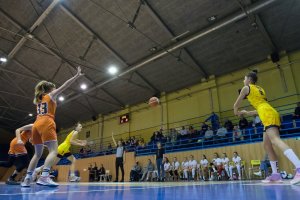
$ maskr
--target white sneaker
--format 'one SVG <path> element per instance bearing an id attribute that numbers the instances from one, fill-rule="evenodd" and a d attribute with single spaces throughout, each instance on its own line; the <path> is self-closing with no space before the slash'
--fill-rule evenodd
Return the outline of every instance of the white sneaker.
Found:
<path id="1" fill-rule="evenodd" d="M 254 175 L 262 177 L 260 176 L 262 176 L 262 172 L 260 170 L 259 172 L 255 172 L 253 173 Z"/>
<path id="2" fill-rule="evenodd" d="M 69 180 L 71 182 L 79 182 L 81 178 L 76 176 L 71 176 Z"/>
<path id="3" fill-rule="evenodd" d="M 60 185 L 56 183 L 48 176 L 42 176 L 38 179 L 37 184 L 39 185 L 52 187 L 56 187 Z"/>
<path id="4" fill-rule="evenodd" d="M 293 185 L 300 184 L 300 168 L 298 168 L 297 170 L 296 168 L 296 173 L 293 179 L 294 180 L 292 180 L 289 182 Z"/>
<path id="5" fill-rule="evenodd" d="M 32 179 L 28 177 L 25 177 L 24 181 L 21 183 L 21 187 L 30 187 L 30 185 L 32 181 Z"/>

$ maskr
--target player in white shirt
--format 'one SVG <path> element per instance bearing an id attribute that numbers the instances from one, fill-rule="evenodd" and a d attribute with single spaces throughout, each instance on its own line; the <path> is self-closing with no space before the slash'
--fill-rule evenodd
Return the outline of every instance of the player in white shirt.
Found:
<path id="1" fill-rule="evenodd" d="M 178 162 L 176 157 L 173 158 L 172 167 L 172 171 L 170 172 L 171 174 L 172 177 L 173 175 L 173 179 L 178 181 L 178 175 L 179 177 L 178 170 L 179 172 L 180 163 Z"/>
<path id="2" fill-rule="evenodd" d="M 164 167 L 165 175 L 164 179 L 168 180 L 169 177 L 168 177 L 170 174 L 171 168 L 171 164 L 168 159 L 169 158 L 165 157 L 163 159 Z"/>
<path id="3" fill-rule="evenodd" d="M 185 157 L 183 162 L 182 162 L 183 176 L 183 177 L 186 181 L 188 178 L 189 163 L 187 157 Z"/>
<path id="4" fill-rule="evenodd" d="M 238 179 L 241 180 L 241 158 L 239 157 L 237 152 L 234 152 L 232 160 L 234 164 L 234 166 L 229 166 L 229 170 L 230 180 L 233 180 L 233 168 L 236 168 L 238 172 Z"/>
<path id="5" fill-rule="evenodd" d="M 200 160 L 200 173 L 201 179 L 206 180 L 208 180 L 208 175 L 209 177 L 208 172 L 208 167 L 209 163 L 205 155 L 204 154 L 202 160 Z"/>
<path id="6" fill-rule="evenodd" d="M 192 179 L 195 180 L 195 176 L 197 167 L 197 161 L 195 160 L 193 155 L 190 155 L 190 159 L 188 163 L 189 168 L 189 172 L 190 171 L 192 175 Z"/>
<path id="7" fill-rule="evenodd" d="M 230 177 L 229 168 L 229 158 L 228 158 L 226 153 L 223 153 L 222 164 L 223 164 L 223 168 L 224 168 L 226 172 L 228 177 Z"/>
<path id="8" fill-rule="evenodd" d="M 219 156 L 218 153 L 214 153 L 214 157 L 212 161 L 212 162 L 216 168 L 217 170 L 218 179 L 222 178 L 221 177 L 221 174 L 223 169 L 222 160 Z M 214 179 L 213 177 L 212 179 Z"/>

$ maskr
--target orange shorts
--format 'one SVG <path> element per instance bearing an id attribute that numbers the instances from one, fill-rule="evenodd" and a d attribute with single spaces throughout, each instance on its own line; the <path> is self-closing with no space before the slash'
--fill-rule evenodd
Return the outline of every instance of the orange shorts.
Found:
<path id="1" fill-rule="evenodd" d="M 14 155 L 27 154 L 27 151 L 24 144 L 17 144 L 17 138 L 14 138 L 10 143 L 10 148 L 8 154 Z"/>
<path id="2" fill-rule="evenodd" d="M 43 144 L 50 141 L 57 141 L 56 126 L 55 122 L 54 122 L 53 118 L 46 116 L 42 116 L 44 117 L 38 117 L 34 123 L 33 127 L 32 128 L 32 144 L 36 145 L 37 144 Z"/>

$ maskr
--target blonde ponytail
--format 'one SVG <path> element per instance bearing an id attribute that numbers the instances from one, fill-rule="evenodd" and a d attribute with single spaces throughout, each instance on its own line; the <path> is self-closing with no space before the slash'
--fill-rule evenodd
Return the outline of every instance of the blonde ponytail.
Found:
<path id="1" fill-rule="evenodd" d="M 45 81 L 41 81 L 36 85 L 35 89 L 35 93 L 33 103 L 36 104 L 40 103 L 42 99 L 43 95 L 47 94 L 47 93 L 51 92 L 51 90 L 55 88 L 55 84 L 54 84 L 50 82 Z"/>

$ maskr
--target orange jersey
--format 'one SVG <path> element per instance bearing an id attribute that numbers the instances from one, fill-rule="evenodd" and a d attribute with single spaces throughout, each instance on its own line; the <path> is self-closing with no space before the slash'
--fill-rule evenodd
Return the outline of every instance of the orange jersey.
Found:
<path id="1" fill-rule="evenodd" d="M 41 102 L 37 104 L 37 116 L 39 117 L 44 116 L 48 116 L 52 118 L 54 118 L 56 109 L 56 104 L 51 98 L 49 94 L 43 96 Z"/>
<path id="2" fill-rule="evenodd" d="M 17 143 L 17 139 L 16 137 L 12 140 L 10 144 L 10 148 L 8 154 L 14 155 L 27 154 L 27 151 L 25 147 L 25 143 L 28 142 L 28 141 L 31 137 L 32 136 L 32 132 L 28 130 L 29 131 L 23 131 L 20 136 L 21 136 L 21 140 L 22 140 L 24 144 L 19 144 Z"/>

